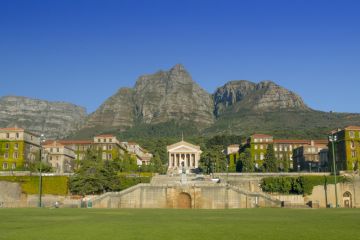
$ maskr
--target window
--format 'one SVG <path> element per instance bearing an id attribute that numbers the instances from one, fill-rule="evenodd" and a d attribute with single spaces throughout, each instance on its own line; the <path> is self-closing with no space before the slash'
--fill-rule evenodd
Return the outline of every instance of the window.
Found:
<path id="1" fill-rule="evenodd" d="M 354 138 L 355 136 L 355 132 L 354 131 L 350 131 L 349 134 L 350 138 Z"/>
<path id="2" fill-rule="evenodd" d="M 103 139 L 103 142 L 106 142 L 106 139 Z"/>
<path id="3" fill-rule="evenodd" d="M 356 151 L 351 151 L 352 158 L 356 158 Z"/>
<path id="4" fill-rule="evenodd" d="M 101 141 L 101 139 L 98 139 L 99 144 Z"/>
<path id="5" fill-rule="evenodd" d="M 354 149 L 355 147 L 355 142 L 353 141 L 351 141 L 351 148 Z"/>
<path id="6" fill-rule="evenodd" d="M 18 149 L 18 143 L 15 143 L 14 145 L 14 149 Z"/>
<path id="7" fill-rule="evenodd" d="M 53 160 L 52 156 L 50 156 L 50 160 Z"/>
<path id="8" fill-rule="evenodd" d="M 288 149 L 286 145 L 284 148 L 284 151 L 288 151 Z"/>
<path id="9" fill-rule="evenodd" d="M 263 145 L 260 145 L 260 149 L 263 149 Z"/>
<path id="10" fill-rule="evenodd" d="M 8 153 L 4 153 L 4 158 L 7 159 L 8 159 Z"/>
<path id="11" fill-rule="evenodd" d="M 255 143 L 254 149 L 257 150 L 258 148 L 258 147 Z"/>
<path id="12" fill-rule="evenodd" d="M 264 158 L 264 156 L 262 152 L 260 155 L 260 160 L 263 160 Z"/>
<path id="13" fill-rule="evenodd" d="M 14 169 L 16 169 L 16 163 L 12 163 L 12 164 L 11 168 Z"/>
<path id="14" fill-rule="evenodd" d="M 260 139 L 260 142 L 264 141 L 262 140 L 264 139 Z"/>
<path id="15" fill-rule="evenodd" d="M 112 154 L 108 154 L 108 159 L 111 160 L 112 158 Z"/>
<path id="16" fill-rule="evenodd" d="M 112 142 L 112 139 L 109 139 L 109 142 Z"/>
<path id="17" fill-rule="evenodd" d="M 256 153 L 254 156 L 255 161 L 256 160 L 258 160 L 258 155 Z"/>
<path id="18" fill-rule="evenodd" d="M 6 143 L 5 145 L 5 149 L 9 149 L 9 143 Z"/>
<path id="19" fill-rule="evenodd" d="M 274 151 L 277 151 L 278 149 L 276 145 L 274 148 Z"/>
<path id="20" fill-rule="evenodd" d="M 108 145 L 108 150 L 111 150 L 112 149 L 112 145 Z"/>
<path id="21" fill-rule="evenodd" d="M 13 158 L 16 159 L 18 158 L 18 153 L 16 152 L 13 153 Z"/>
<path id="22" fill-rule="evenodd" d="M 10 134 L 8 133 L 6 133 L 6 138 L 10 138 Z"/>
<path id="23" fill-rule="evenodd" d="M 50 152 L 53 152 L 53 148 L 50 148 Z"/>
<path id="24" fill-rule="evenodd" d="M 19 137 L 19 133 L 16 133 L 16 137 L 18 140 Z"/>
<path id="25" fill-rule="evenodd" d="M 254 139 L 255 144 L 257 141 L 258 143 L 258 139 Z"/>
<path id="26" fill-rule="evenodd" d="M 57 152 L 59 152 L 59 148 L 57 148 Z"/>
<path id="27" fill-rule="evenodd" d="M 282 145 L 279 146 L 279 151 L 282 151 Z"/>
<path id="28" fill-rule="evenodd" d="M 8 165 L 5 161 L 3 164 L 3 169 L 7 169 L 8 167 Z"/>

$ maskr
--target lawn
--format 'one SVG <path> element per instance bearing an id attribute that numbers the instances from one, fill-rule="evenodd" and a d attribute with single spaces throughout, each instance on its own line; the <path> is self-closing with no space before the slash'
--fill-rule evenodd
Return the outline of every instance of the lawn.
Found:
<path id="1" fill-rule="evenodd" d="M 324 239 L 329 240 L 334 239 L 360 239 L 359 223 L 360 219 L 360 209 L 247 209 L 225 210 L 186 210 L 164 209 L 0 209 L 0 240 L 40 240 L 44 239 L 49 240 L 74 240 L 139 239 L 169 240 L 182 239 L 214 239 L 219 240 L 242 239 L 246 240 L 297 239 L 305 240 L 314 239 Z"/>

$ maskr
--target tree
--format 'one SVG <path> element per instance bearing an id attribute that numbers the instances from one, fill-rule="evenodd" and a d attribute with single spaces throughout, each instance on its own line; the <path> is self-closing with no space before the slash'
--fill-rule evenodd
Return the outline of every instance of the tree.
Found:
<path id="1" fill-rule="evenodd" d="M 244 151 L 244 155 L 242 160 L 242 164 L 243 172 L 254 172 L 255 168 L 253 161 L 252 162 L 251 152 L 250 148 L 248 148 Z"/>
<path id="2" fill-rule="evenodd" d="M 236 159 L 236 155 L 234 154 L 230 154 L 229 157 L 229 172 L 235 172 L 236 170 L 236 164 L 237 160 Z"/>
<path id="3" fill-rule="evenodd" d="M 227 163 L 226 155 L 223 152 L 223 147 L 219 145 L 217 145 L 210 148 L 205 149 L 201 155 L 200 162 L 200 167 L 208 174 L 213 172 L 226 171 L 226 167 Z"/>
<path id="4" fill-rule="evenodd" d="M 275 154 L 273 144 L 269 144 L 267 148 L 266 154 L 265 155 L 264 164 L 264 168 L 266 172 L 278 172 L 277 163 L 275 156 Z"/>
<path id="5" fill-rule="evenodd" d="M 88 150 L 86 154 L 84 159 L 81 161 L 79 169 L 76 172 L 70 179 L 70 190 L 72 193 L 84 195 L 89 194 L 95 194 L 102 193 L 108 191 L 115 191 L 120 190 L 120 181 L 116 173 L 116 163 L 112 161 L 102 161 L 97 152 L 93 150 Z"/>

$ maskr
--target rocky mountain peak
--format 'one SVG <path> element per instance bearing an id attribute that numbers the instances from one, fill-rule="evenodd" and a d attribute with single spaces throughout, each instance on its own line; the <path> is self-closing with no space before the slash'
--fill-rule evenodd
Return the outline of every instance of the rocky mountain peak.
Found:
<path id="1" fill-rule="evenodd" d="M 227 111 L 233 112 L 248 111 L 250 110 L 263 112 L 276 111 L 280 109 L 285 110 L 309 110 L 309 109 L 298 95 L 280 86 L 269 80 L 261 82 L 257 84 L 248 81 L 242 80 L 240 81 L 232 81 L 217 89 L 213 96 L 215 108 L 215 115 L 218 116 Z"/>
<path id="2" fill-rule="evenodd" d="M 9 127 L 18 126 L 27 129 L 32 132 L 40 134 L 45 134 L 48 138 L 55 137 L 64 137 L 77 130 L 82 126 L 86 117 L 86 112 L 85 108 L 72 104 L 64 102 L 52 102 L 24 97 L 11 96 L 0 97 L 0 127 Z"/>

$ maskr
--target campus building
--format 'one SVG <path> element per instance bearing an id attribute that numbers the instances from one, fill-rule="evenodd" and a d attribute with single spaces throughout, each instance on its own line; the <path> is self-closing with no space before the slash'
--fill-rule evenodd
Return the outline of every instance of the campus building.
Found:
<path id="1" fill-rule="evenodd" d="M 311 145 L 304 145 L 294 149 L 293 159 L 295 170 L 299 171 L 320 172 L 322 169 L 323 165 L 321 164 L 320 155 L 321 151 L 326 150 L 327 150 L 327 145 L 324 143 L 320 144 L 316 144 L 315 141 L 311 141 Z"/>
<path id="2" fill-rule="evenodd" d="M 50 165 L 56 173 L 69 173 L 73 172 L 75 165 L 75 153 L 73 149 L 59 142 L 56 141 L 50 142 L 43 144 L 43 149 L 45 158 Z"/>
<path id="3" fill-rule="evenodd" d="M 344 170 L 348 170 L 350 171 L 359 169 L 360 159 L 360 126 L 349 126 L 342 129 L 338 129 L 331 132 L 331 134 L 335 139 L 334 143 L 335 157 L 336 166 L 338 171 Z M 329 142 L 329 161 L 331 162 L 333 161 L 332 150 L 332 144 L 333 143 Z"/>
<path id="4" fill-rule="evenodd" d="M 121 142 L 120 144 L 134 157 L 135 157 L 137 161 L 137 165 L 149 165 L 150 163 L 150 161 L 153 156 L 153 155 L 143 148 L 138 144 L 134 142 Z"/>
<path id="5" fill-rule="evenodd" d="M 250 148 L 252 159 L 254 161 L 256 169 L 262 166 L 269 143 L 273 145 L 275 156 L 279 163 L 279 168 L 282 169 L 286 168 L 295 169 L 297 165 L 295 167 L 293 156 L 294 149 L 304 146 L 309 146 L 313 144 L 327 145 L 327 140 L 310 140 L 288 139 L 274 139 L 273 136 L 264 134 L 254 134 L 248 138 L 246 147 Z M 286 163 L 289 166 L 285 166 Z"/>
<path id="6" fill-rule="evenodd" d="M 177 174 L 182 173 L 183 169 L 186 173 L 190 173 L 199 167 L 199 163 L 201 152 L 200 147 L 189 143 L 182 140 L 180 142 L 167 146 L 168 158 L 168 173 L 173 174 Z"/>
<path id="7" fill-rule="evenodd" d="M 0 128 L 0 170 L 24 170 L 28 168 L 30 163 L 34 163 L 39 158 L 40 142 L 40 136 L 29 132 L 21 128 Z"/>

